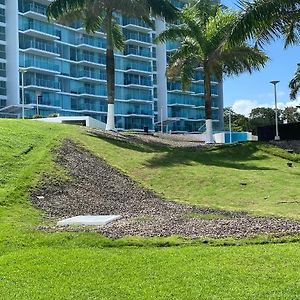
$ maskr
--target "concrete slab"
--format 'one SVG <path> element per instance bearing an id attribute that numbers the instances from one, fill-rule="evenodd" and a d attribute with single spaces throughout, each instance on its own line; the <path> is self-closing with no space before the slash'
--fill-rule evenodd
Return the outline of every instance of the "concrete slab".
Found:
<path id="1" fill-rule="evenodd" d="M 88 215 L 80 215 L 82 216 L 77 216 L 65 219 L 58 221 L 57 225 L 59 226 L 76 225 L 95 226 L 101 225 L 105 225 L 113 221 L 120 219 L 122 217 L 119 215 L 94 215 L 96 216 Z"/>

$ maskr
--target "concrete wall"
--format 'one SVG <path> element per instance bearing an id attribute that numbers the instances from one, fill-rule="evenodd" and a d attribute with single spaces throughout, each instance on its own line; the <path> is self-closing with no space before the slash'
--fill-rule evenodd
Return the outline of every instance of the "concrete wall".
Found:
<path id="1" fill-rule="evenodd" d="M 166 52 L 167 54 L 166 48 L 166 44 L 159 43 L 156 47 L 156 51 L 157 77 L 157 104 L 158 122 L 163 121 L 168 118 L 167 107 L 167 80 L 166 75 L 167 61 Z M 166 29 L 166 24 L 163 20 L 158 18 L 155 22 L 156 31 L 156 35 L 158 35 Z"/>
<path id="2" fill-rule="evenodd" d="M 71 125 L 71 122 L 81 121 L 85 121 L 86 125 L 86 127 L 92 128 L 101 129 L 105 130 L 106 124 L 95 119 L 87 116 L 83 116 L 81 117 L 59 117 L 47 118 L 35 119 L 33 120 L 39 121 L 53 123 L 65 123 L 65 124 L 69 121 Z"/>
<path id="3" fill-rule="evenodd" d="M 7 106 L 11 105 L 15 105 L 19 104 L 20 100 L 19 81 L 19 42 L 18 19 L 18 0 L 7 0 L 6 3 L 6 39 L 7 43 L 6 48 L 6 58 L 7 62 L 6 66 L 7 86 Z"/>

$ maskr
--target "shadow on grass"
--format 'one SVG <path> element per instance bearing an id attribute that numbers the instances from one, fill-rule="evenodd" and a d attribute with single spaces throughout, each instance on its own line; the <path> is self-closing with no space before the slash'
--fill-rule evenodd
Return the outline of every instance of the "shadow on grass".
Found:
<path id="1" fill-rule="evenodd" d="M 159 146 L 155 144 L 149 144 L 138 142 L 132 139 L 128 138 L 122 138 L 118 139 L 111 137 L 107 136 L 103 136 L 92 134 L 94 133 L 87 132 L 85 134 L 92 138 L 99 139 L 109 143 L 120 148 L 131 150 L 139 152 L 150 153 L 159 152 L 163 152 L 168 149 L 167 147 Z"/>
<path id="2" fill-rule="evenodd" d="M 174 165 L 191 165 L 195 162 L 202 165 L 229 168 L 241 170 L 278 170 L 275 168 L 264 166 L 257 166 L 259 165 L 252 162 L 255 161 L 264 161 L 268 156 L 261 153 L 260 149 L 254 144 L 246 143 L 242 144 L 223 146 L 218 146 L 207 149 L 202 149 L 200 152 L 199 149 L 184 149 L 180 148 L 174 149 L 165 149 L 161 155 L 152 158 L 146 161 L 145 166 L 153 168 L 168 167 Z"/>
<path id="3" fill-rule="evenodd" d="M 125 149 L 147 153 L 158 153 L 154 157 L 146 161 L 145 165 L 152 168 L 169 167 L 175 165 L 192 165 L 194 162 L 202 165 L 228 168 L 240 170 L 278 170 L 275 168 L 264 166 L 257 166 L 259 165 L 252 162 L 257 161 L 263 161 L 268 157 L 261 149 L 258 144 L 248 143 L 229 145 L 223 145 L 206 148 L 173 148 L 161 145 L 147 143 L 143 143 L 139 140 L 124 137 L 117 139 L 113 137 L 96 135 L 92 133 L 87 133 L 90 137 L 103 140 L 115 146 Z"/>

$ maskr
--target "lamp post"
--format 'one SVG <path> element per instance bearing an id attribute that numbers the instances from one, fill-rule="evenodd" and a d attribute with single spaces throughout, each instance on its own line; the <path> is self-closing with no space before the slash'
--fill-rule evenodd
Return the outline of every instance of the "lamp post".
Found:
<path id="1" fill-rule="evenodd" d="M 27 71 L 23 68 L 20 68 L 19 71 L 21 74 L 21 80 L 22 96 L 22 119 L 26 118 L 25 117 L 25 94 L 24 89 L 25 91 L 24 86 L 24 75 L 26 72 Z"/>
<path id="2" fill-rule="evenodd" d="M 275 126 L 276 128 L 275 141 L 279 141 L 280 139 L 278 129 L 278 115 L 277 98 L 277 90 L 276 88 L 277 84 L 281 81 L 271 81 L 270 83 L 274 85 L 274 89 L 275 103 Z"/>

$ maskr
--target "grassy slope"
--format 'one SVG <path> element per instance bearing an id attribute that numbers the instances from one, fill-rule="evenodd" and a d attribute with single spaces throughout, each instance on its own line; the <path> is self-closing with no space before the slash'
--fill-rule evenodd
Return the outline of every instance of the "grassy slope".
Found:
<path id="1" fill-rule="evenodd" d="M 164 151 L 157 149 L 157 158 L 175 154 L 176 160 L 162 168 L 155 167 L 151 162 L 155 159 L 151 149 L 143 148 L 127 149 L 93 138 L 81 135 L 76 127 L 63 126 L 17 121 L 0 121 L 0 291 L 1 299 L 188 299 L 296 299 L 300 292 L 298 271 L 300 266 L 299 243 L 289 244 L 245 245 L 238 247 L 215 247 L 203 245 L 162 248 L 154 245 L 177 244 L 177 239 L 131 239 L 113 241 L 95 234 L 61 233 L 49 234 L 35 231 L 33 227 L 41 221 L 39 213 L 28 204 L 28 188 L 37 182 L 38 174 L 45 170 L 63 178 L 65 174 L 51 163 L 50 149 L 56 146 L 61 138 L 68 136 L 81 140 L 114 164 L 132 174 L 146 185 L 162 191 L 161 185 L 169 182 L 164 195 L 174 195 L 171 190 L 181 183 L 180 177 L 184 175 L 191 179 L 201 171 L 198 155 L 192 152 L 183 156 L 181 152 Z M 286 161 L 267 155 L 267 167 L 280 168 Z M 227 167 L 228 176 L 239 171 L 235 168 Z M 207 172 L 208 168 L 215 170 L 216 166 L 202 165 L 203 171 Z M 297 193 L 297 188 L 289 184 L 292 193 Z M 170 175 L 173 170 L 173 182 L 164 176 Z M 28 149 L 32 145 L 33 149 L 27 154 L 20 154 Z M 256 181 L 264 179 L 256 172 Z M 192 198 L 192 193 L 187 193 L 186 201 Z M 298 173 L 292 174 L 288 174 L 291 181 Z M 290 215 L 291 209 L 283 211 L 286 215 Z M 185 163 L 179 164 L 179 154 Z M 246 162 L 256 166 L 256 160 Z M 212 195 L 215 207 L 217 197 Z M 135 244 L 143 247 L 126 247 Z M 207 178 L 207 186 L 212 185 Z M 262 160 L 258 160 L 258 164 L 262 165 Z M 155 178 L 155 174 L 159 175 L 159 180 Z M 239 160 L 234 164 L 242 164 Z M 257 195 L 257 190 L 252 195 Z"/>
<path id="2" fill-rule="evenodd" d="M 199 205 L 232 210 L 243 210 L 259 215 L 274 215 L 300 219 L 300 155 L 286 153 L 285 151 L 261 144 L 248 144 L 228 146 L 209 150 L 199 151 L 194 150 L 141 147 L 127 145 L 113 141 L 94 138 L 92 142 L 90 137 L 82 136 L 81 140 L 93 151 L 143 184 L 170 199 Z M 294 160 L 294 168 L 289 168 L 286 163 L 290 160 Z"/>

